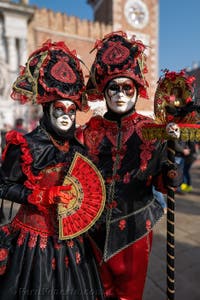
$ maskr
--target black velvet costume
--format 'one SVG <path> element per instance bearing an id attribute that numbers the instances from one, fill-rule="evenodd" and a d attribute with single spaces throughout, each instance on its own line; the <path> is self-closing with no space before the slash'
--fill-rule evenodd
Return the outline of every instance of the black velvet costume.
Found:
<path id="1" fill-rule="evenodd" d="M 148 71 L 146 62 L 145 45 L 133 36 L 129 38 L 125 32 L 117 31 L 105 35 L 102 40 L 97 40 L 94 46 L 96 55 L 90 71 L 90 76 L 86 88 L 89 100 L 105 99 L 109 110 L 103 117 L 99 116 L 93 117 L 83 129 L 83 138 L 91 158 L 103 175 L 106 185 L 106 205 L 99 224 L 95 231 L 91 233 L 96 247 L 97 257 L 100 263 L 100 271 L 107 299 L 141 300 L 144 288 L 152 241 L 153 228 L 163 214 L 163 210 L 161 206 L 156 200 L 153 194 L 153 187 L 160 191 L 166 192 L 165 186 L 169 184 L 168 177 L 170 173 L 167 169 L 163 178 L 163 168 L 166 164 L 166 142 L 157 140 L 153 136 L 146 140 L 143 134 L 143 129 L 149 123 L 156 123 L 153 119 L 146 117 L 135 112 L 134 104 L 137 100 L 137 97 L 148 98 L 147 91 L 148 83 L 145 76 Z M 133 85 L 128 83 L 128 80 L 132 80 Z"/>
<path id="2" fill-rule="evenodd" d="M 65 152 L 60 150 L 51 141 L 47 132 L 43 127 L 45 122 L 42 122 L 42 126 L 38 126 L 34 131 L 23 136 L 19 133 L 15 132 L 8 135 L 8 141 L 9 145 L 6 152 L 1 169 L 0 186 L 0 197 L 22 204 L 17 214 L 11 222 L 0 227 L 0 300 L 15 300 L 38 299 L 49 300 L 95 300 L 104 298 L 96 264 L 88 236 L 89 235 L 85 234 L 73 239 L 65 241 L 58 240 L 58 230 L 56 205 L 52 205 L 41 210 L 40 208 L 28 202 L 28 197 L 32 192 L 35 183 L 39 184 L 41 187 L 57 185 L 62 185 L 63 177 L 67 171 L 76 152 L 84 154 L 85 151 L 82 145 L 74 138 L 70 135 L 69 150 Z"/>
<path id="3" fill-rule="evenodd" d="M 133 111 L 125 114 L 124 116 L 108 111 L 103 118 L 98 116 L 91 119 L 84 131 L 84 136 L 85 142 L 89 149 L 89 153 L 103 175 L 107 186 L 107 202 L 106 209 L 101 219 L 102 224 L 98 227 L 98 231 L 94 233 L 93 237 L 98 247 L 102 252 L 104 260 L 106 261 L 121 250 L 127 247 L 148 233 L 162 216 L 164 211 L 154 197 L 152 190 L 152 184 L 159 186 L 162 173 L 162 166 L 166 157 L 166 145 L 154 140 L 152 141 L 145 140 L 142 135 L 142 128 L 148 123 L 153 121 L 150 118 L 140 115 Z"/>

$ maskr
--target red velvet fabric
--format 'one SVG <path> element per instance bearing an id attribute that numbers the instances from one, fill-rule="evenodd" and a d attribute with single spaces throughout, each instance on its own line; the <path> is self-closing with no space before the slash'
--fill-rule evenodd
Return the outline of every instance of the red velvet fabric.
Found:
<path id="1" fill-rule="evenodd" d="M 150 233 L 136 242 L 130 246 L 121 251 L 110 259 L 105 263 L 101 264 L 101 258 L 99 254 L 100 253 L 96 253 L 99 263 L 100 267 L 100 272 L 105 291 L 106 297 L 115 297 L 121 300 L 142 300 L 142 298 L 145 282 L 150 252 L 151 251 L 153 232 L 152 234 L 152 230 Z"/>

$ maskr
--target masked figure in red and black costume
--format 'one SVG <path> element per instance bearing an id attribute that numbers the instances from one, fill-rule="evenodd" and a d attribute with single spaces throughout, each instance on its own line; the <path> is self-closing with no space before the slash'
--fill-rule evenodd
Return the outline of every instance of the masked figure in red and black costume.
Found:
<path id="1" fill-rule="evenodd" d="M 95 208 L 98 207 L 98 218 L 102 209 L 103 188 L 96 187 L 93 192 L 94 181 L 90 186 L 90 179 L 88 174 L 87 183 L 84 187 L 84 194 L 78 184 L 78 198 L 75 197 L 76 180 L 63 184 L 64 179 L 74 157 L 79 153 L 78 169 L 74 169 L 78 177 L 85 177 L 88 171 L 87 163 L 80 159 L 85 157 L 85 149 L 74 137 L 76 110 L 86 110 L 82 96 L 85 89 L 83 74 L 75 51 L 71 51 L 63 42 L 52 43 L 48 40 L 42 47 L 30 55 L 25 67 L 21 68 L 21 73 L 13 85 L 12 98 L 23 103 L 41 104 L 43 108 L 43 115 L 37 128 L 23 136 L 20 132 L 12 131 L 7 134 L 7 145 L 3 155 L 3 160 L 0 177 L 0 197 L 21 204 L 19 211 L 11 222 L 0 227 L 0 299 L 15 300 L 13 299 L 79 300 L 104 299 L 98 270 L 86 230 L 95 220 L 90 221 L 88 212 L 91 202 L 89 196 L 93 193 L 99 195 L 102 191 L 102 196 L 95 202 Z M 67 226 L 70 233 L 66 238 L 59 239 L 58 208 L 59 204 L 65 213 L 63 226 Z"/>
<path id="2" fill-rule="evenodd" d="M 83 139 L 89 150 L 90 156 L 96 164 L 103 175 L 106 182 L 107 197 L 106 202 L 106 207 L 99 223 L 93 235 L 94 247 L 99 260 L 100 270 L 106 294 L 106 299 L 141 300 L 144 287 L 152 240 L 152 228 L 162 216 L 163 210 L 159 203 L 154 199 L 152 188 L 154 184 L 158 190 L 166 192 L 163 183 L 162 168 L 166 153 L 166 145 L 155 140 L 151 141 L 143 139 L 142 129 L 148 123 L 154 122 L 150 118 L 139 114 L 134 110 L 138 96 L 147 97 L 146 89 L 148 85 L 144 76 L 147 71 L 145 60 L 145 47 L 142 42 L 134 39 L 128 39 L 124 32 L 116 32 L 108 35 L 96 42 L 95 47 L 97 51 L 95 59 L 91 69 L 90 77 L 87 86 L 88 96 L 91 101 L 106 99 L 107 111 L 103 116 L 94 116 L 83 129 L 78 131 L 79 137 Z"/>

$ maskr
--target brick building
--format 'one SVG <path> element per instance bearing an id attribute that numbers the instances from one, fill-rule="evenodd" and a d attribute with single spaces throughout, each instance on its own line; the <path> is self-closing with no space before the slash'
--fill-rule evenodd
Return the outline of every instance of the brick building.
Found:
<path id="1" fill-rule="evenodd" d="M 75 49 L 87 67 L 83 67 L 86 77 L 95 53 L 89 54 L 93 46 L 96 39 L 101 38 L 107 33 L 118 30 L 122 30 L 126 31 L 128 35 L 136 35 L 136 39 L 141 39 L 145 44 L 149 46 L 147 50 L 149 74 L 147 78 L 150 83 L 149 93 L 150 100 L 141 100 L 137 109 L 148 113 L 152 111 L 153 103 L 153 96 L 158 75 L 158 38 L 159 0 L 86 0 L 92 6 L 94 13 L 94 21 L 82 20 L 76 17 L 61 13 L 45 9 L 40 9 L 35 6 L 30 6 L 28 0 L 13 1 L 9 0 L 0 1 L 0 96 L 0 130 L 6 122 L 13 123 L 14 118 L 24 115 L 25 121 L 30 122 L 33 115 L 37 116 L 38 113 L 37 108 L 31 108 L 27 106 L 22 107 L 13 101 L 9 99 L 10 89 L 12 82 L 16 78 L 20 65 L 25 63 L 27 56 L 30 53 L 48 39 L 55 41 L 62 40 L 66 41 L 68 45 L 71 49 Z"/>

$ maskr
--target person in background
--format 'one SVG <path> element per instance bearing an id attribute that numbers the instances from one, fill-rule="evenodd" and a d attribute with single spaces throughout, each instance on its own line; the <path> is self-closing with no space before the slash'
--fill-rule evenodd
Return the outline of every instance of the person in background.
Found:
<path id="1" fill-rule="evenodd" d="M 172 186 L 176 185 L 176 176 L 172 179 L 167 179 L 167 175 L 177 167 L 166 164 L 166 144 L 155 140 L 147 140 L 143 138 L 142 129 L 153 120 L 136 112 L 135 107 L 139 96 L 147 99 L 147 91 L 148 83 L 145 78 L 147 71 L 145 51 L 145 45 L 140 41 L 127 37 L 126 33 L 121 31 L 108 34 L 101 40 L 97 40 L 94 47 L 97 52 L 91 70 L 87 86 L 88 99 L 92 101 L 101 99 L 106 101 L 107 111 L 103 117 L 95 116 L 88 122 L 84 128 L 78 130 L 77 134 L 84 142 L 88 148 L 89 154 L 103 175 L 106 184 L 107 196 L 105 210 L 95 229 L 91 234 L 99 264 L 100 271 L 105 291 L 106 299 L 112 299 L 141 300 L 143 293 L 147 271 L 148 262 L 152 243 L 152 229 L 164 213 L 160 204 L 153 195 L 153 185 L 157 190 L 165 192 L 166 180 L 170 180 Z"/>
<path id="2" fill-rule="evenodd" d="M 185 164 L 185 158 L 186 160 L 189 155 L 190 157 L 190 150 L 187 146 L 187 143 L 184 141 L 179 140 L 175 140 L 175 161 L 176 163 L 182 171 L 183 172 L 184 172 Z M 182 191 L 181 184 L 183 183 L 182 181 L 179 187 L 178 185 L 176 192 L 178 193 L 182 193 Z M 184 181 L 184 176 L 183 179 Z"/>
<path id="3" fill-rule="evenodd" d="M 193 190 L 192 185 L 191 176 L 190 172 L 192 165 L 196 159 L 196 143 L 194 142 L 189 141 L 187 144 L 187 148 L 185 149 L 188 149 L 189 154 L 184 157 L 183 177 L 183 182 L 180 187 L 181 191 L 184 192 L 190 192 Z"/>
<path id="4" fill-rule="evenodd" d="M 27 131 L 24 127 L 24 119 L 20 118 L 17 118 L 15 121 L 14 128 L 12 128 L 18 132 L 20 132 L 24 134 L 28 132 Z"/>
<path id="5" fill-rule="evenodd" d="M 5 139 L 6 133 L 12 129 L 12 126 L 6 123 L 4 123 L 3 126 L 3 128 L 0 132 L 0 141 L 1 145 L 0 152 L 0 158 L 2 154 L 6 144 L 6 140 Z"/>
<path id="6" fill-rule="evenodd" d="M 3 160 L 0 172 L 0 197 L 21 204 L 20 209 L 12 221 L 0 227 L 0 299 L 15 300 L 19 299 L 28 300 L 32 299 L 61 300 L 103 300 L 104 296 L 96 262 L 85 226 L 85 221 L 89 229 L 95 220 L 91 220 L 87 211 L 94 212 L 95 208 L 99 207 L 99 216 L 102 204 L 101 189 L 94 181 L 95 199 L 91 198 L 91 193 L 88 174 L 87 183 L 84 192 L 75 179 L 70 179 L 65 183 L 66 176 L 73 166 L 71 164 L 77 156 L 85 158 L 86 152 L 84 146 L 78 142 L 74 135 L 77 109 L 84 111 L 87 107 L 82 98 L 85 88 L 82 70 L 75 51 L 71 51 L 63 41 L 54 43 L 48 41 L 30 55 L 25 67 L 21 68 L 21 72 L 13 85 L 12 98 L 22 103 L 32 103 L 42 105 L 43 113 L 39 126 L 29 133 L 25 134 L 18 131 L 10 131 L 7 135 L 7 144 L 3 154 Z M 67 224 L 71 232 L 64 240 L 60 233 L 67 225 L 58 221 L 58 208 L 64 210 L 65 219 L 75 218 Z M 88 159 L 83 171 L 80 164 L 77 171 L 79 175 L 88 173 L 90 162 Z M 90 196 L 87 200 L 87 207 L 84 203 L 86 194 Z M 82 208 L 82 218 L 79 212 Z M 90 208 L 93 202 L 95 207 Z"/>

